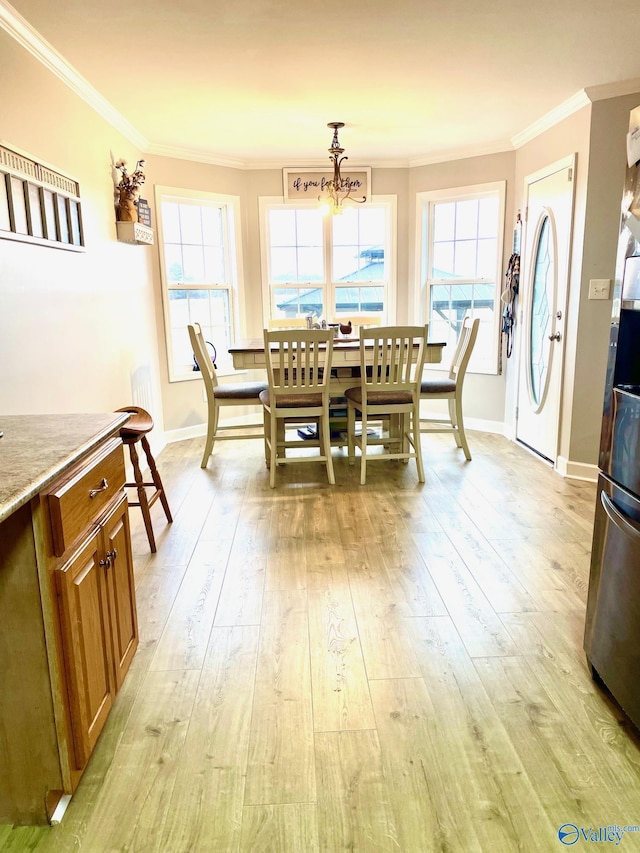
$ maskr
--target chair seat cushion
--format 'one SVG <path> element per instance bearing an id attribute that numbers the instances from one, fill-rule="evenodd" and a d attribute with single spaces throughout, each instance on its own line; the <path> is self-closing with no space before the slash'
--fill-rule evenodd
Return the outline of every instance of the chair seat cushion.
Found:
<path id="1" fill-rule="evenodd" d="M 276 408 L 313 408 L 322 406 L 323 401 L 321 393 L 303 394 L 282 394 L 277 396 Z M 270 392 L 268 387 L 259 394 L 261 402 L 266 406 L 270 406 Z"/>
<path id="2" fill-rule="evenodd" d="M 367 403 L 374 406 L 385 405 L 403 405 L 412 403 L 412 396 L 410 392 L 402 391 L 379 391 L 377 392 L 368 392 L 367 397 Z M 346 390 L 345 395 L 348 399 L 357 404 L 362 404 L 362 388 L 358 386 Z"/>
<path id="3" fill-rule="evenodd" d="M 219 399 L 246 399 L 259 397 L 260 393 L 266 389 L 266 383 L 262 382 L 246 382 L 242 383 L 219 385 L 215 387 L 215 396 Z"/>
<path id="4" fill-rule="evenodd" d="M 456 386 L 456 381 L 446 378 L 444 379 L 433 379 L 421 381 L 420 394 L 423 395 L 449 393 L 455 392 Z"/>

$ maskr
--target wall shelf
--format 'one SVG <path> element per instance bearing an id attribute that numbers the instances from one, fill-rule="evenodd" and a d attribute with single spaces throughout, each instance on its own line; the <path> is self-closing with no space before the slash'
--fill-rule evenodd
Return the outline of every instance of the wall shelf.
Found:
<path id="1" fill-rule="evenodd" d="M 121 221 L 117 221 L 116 224 L 118 241 L 133 244 L 137 244 L 154 245 L 154 233 L 153 229 L 139 222 Z"/>

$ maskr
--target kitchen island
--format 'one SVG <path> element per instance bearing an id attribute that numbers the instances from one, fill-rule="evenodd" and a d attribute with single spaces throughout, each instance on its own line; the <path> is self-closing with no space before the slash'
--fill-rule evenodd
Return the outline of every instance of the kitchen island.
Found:
<path id="1" fill-rule="evenodd" d="M 0 823 L 31 824 L 58 821 L 79 781 L 137 647 L 138 637 L 127 501 L 124 494 L 125 468 L 120 429 L 130 416 L 125 413 L 9 416 L 1 417 L 0 460 L 0 673 Z"/>

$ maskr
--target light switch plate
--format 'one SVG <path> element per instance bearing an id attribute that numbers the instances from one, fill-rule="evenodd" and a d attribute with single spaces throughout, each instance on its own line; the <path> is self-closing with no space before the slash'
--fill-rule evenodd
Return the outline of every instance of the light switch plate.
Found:
<path id="1" fill-rule="evenodd" d="M 611 279 L 591 279 L 589 283 L 588 300 L 607 300 L 610 296 L 610 291 Z"/>

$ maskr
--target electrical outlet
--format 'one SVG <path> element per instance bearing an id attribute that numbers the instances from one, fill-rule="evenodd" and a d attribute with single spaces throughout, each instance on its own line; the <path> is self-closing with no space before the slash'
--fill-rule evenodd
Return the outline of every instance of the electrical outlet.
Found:
<path id="1" fill-rule="evenodd" d="M 609 300 L 610 292 L 611 279 L 591 279 L 589 283 L 588 300 Z"/>

